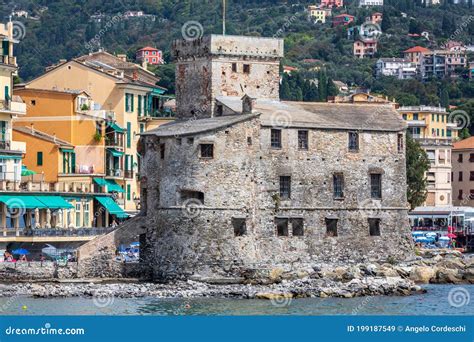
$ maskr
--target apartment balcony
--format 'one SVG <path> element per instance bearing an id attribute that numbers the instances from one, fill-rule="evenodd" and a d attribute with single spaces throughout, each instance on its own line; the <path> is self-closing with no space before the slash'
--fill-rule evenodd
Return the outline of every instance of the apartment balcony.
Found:
<path id="1" fill-rule="evenodd" d="M 113 177 L 120 178 L 124 178 L 125 174 L 124 170 L 123 169 L 119 169 L 109 168 L 106 171 L 106 177 Z"/>
<path id="2" fill-rule="evenodd" d="M 114 136 L 111 134 L 105 136 L 105 147 L 108 148 L 118 148 L 123 149 L 124 147 L 124 135 L 122 134 L 118 134 L 115 136 Z"/>
<path id="3" fill-rule="evenodd" d="M 0 66 L 7 66 L 15 68 L 17 67 L 17 61 L 15 56 L 1 55 L 0 56 Z"/>
<path id="4" fill-rule="evenodd" d="M 171 119 L 175 118 L 175 114 L 173 111 L 169 110 L 155 110 L 145 114 L 139 116 L 139 120 L 144 120 L 144 121 L 148 120 L 157 119 L 167 119 L 167 118 Z"/>
<path id="5" fill-rule="evenodd" d="M 446 113 L 446 109 L 441 107 L 429 106 L 403 106 L 399 108 L 398 111 L 403 112 L 431 112 Z"/>
<path id="6" fill-rule="evenodd" d="M 0 112 L 5 112 L 9 114 L 16 115 L 25 115 L 26 113 L 26 104 L 22 102 L 20 98 L 18 96 L 14 96 L 13 100 L 0 100 Z"/>
<path id="7" fill-rule="evenodd" d="M 423 146 L 452 146 L 453 140 L 451 137 L 441 138 L 437 137 L 429 138 L 424 137 L 426 138 L 420 138 L 416 140 Z"/>
<path id="8" fill-rule="evenodd" d="M 458 124 L 454 122 L 455 123 L 447 123 L 446 126 L 448 129 L 455 130 L 461 130 L 464 128 L 459 126 L 458 125 Z"/>
<path id="9" fill-rule="evenodd" d="M 406 121 L 409 127 L 426 127 L 427 124 L 426 123 L 424 120 L 410 120 Z"/>
<path id="10" fill-rule="evenodd" d="M 124 173 L 124 177 L 128 179 L 132 179 L 134 176 L 134 172 L 131 170 L 125 170 Z"/>

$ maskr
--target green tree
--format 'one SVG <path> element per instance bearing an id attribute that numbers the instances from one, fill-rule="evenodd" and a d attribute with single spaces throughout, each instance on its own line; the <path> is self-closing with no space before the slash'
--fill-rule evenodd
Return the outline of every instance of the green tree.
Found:
<path id="1" fill-rule="evenodd" d="M 328 81 L 327 77 L 326 72 L 323 68 L 319 73 L 318 81 L 319 99 L 319 100 L 324 102 L 325 101 L 327 100 L 328 92 Z"/>
<path id="2" fill-rule="evenodd" d="M 447 89 L 446 88 L 442 90 L 441 95 L 441 104 L 443 107 L 448 108 L 449 106 L 449 94 Z"/>
<path id="3" fill-rule="evenodd" d="M 425 151 L 417 141 L 412 138 L 410 134 L 406 134 L 406 160 L 407 182 L 407 199 L 412 209 L 423 204 L 427 196 L 426 186 L 427 188 L 426 172 L 429 170 L 430 164 L 428 157 Z"/>

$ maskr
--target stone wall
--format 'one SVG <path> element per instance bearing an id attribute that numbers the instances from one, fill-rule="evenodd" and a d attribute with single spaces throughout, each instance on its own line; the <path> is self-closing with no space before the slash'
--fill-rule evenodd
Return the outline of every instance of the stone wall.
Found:
<path id="1" fill-rule="evenodd" d="M 143 169 L 147 182 L 147 246 L 151 247 L 146 253 L 155 279 L 200 275 L 237 276 L 247 275 L 257 269 L 304 267 L 315 262 L 340 263 L 354 263 L 368 261 L 402 260 L 411 255 L 412 245 L 407 217 L 405 155 L 397 150 L 397 132 L 360 132 L 360 150 L 356 153 L 347 151 L 348 131 L 309 129 L 309 151 L 300 151 L 297 147 L 297 129 L 289 128 L 282 130 L 283 145 L 280 150 L 270 149 L 270 129 L 261 126 L 259 117 L 227 128 L 192 136 L 193 140 L 182 139 L 180 145 L 175 137 L 161 138 L 159 143 L 167 146 L 164 160 L 156 151 L 146 149 L 143 161 Z M 288 236 L 277 236 L 275 218 L 304 219 L 304 236 L 292 236 L 290 222 Z M 188 208 L 186 202 L 181 200 L 180 194 L 182 190 L 203 192 L 204 207 Z M 370 172 L 382 173 L 382 200 L 372 200 L 370 194 Z M 283 175 L 291 176 L 291 201 L 278 201 L 279 177 Z M 344 174 L 345 194 L 343 199 L 333 199 L 332 178 L 334 173 Z M 199 158 L 199 143 L 214 143 L 214 159 Z M 246 219 L 247 233 L 243 236 L 234 236 L 233 217 Z M 338 237 L 327 237 L 325 218 L 338 218 Z M 380 218 L 381 236 L 369 236 L 368 218 Z M 157 137 L 146 137 L 153 141 Z"/>
<path id="2" fill-rule="evenodd" d="M 226 36 L 213 35 L 194 40 L 179 40 L 174 42 L 172 50 L 176 63 L 176 92 L 177 118 L 202 118 L 216 115 L 215 108 L 215 97 L 220 96 L 234 96 L 241 97 L 247 94 L 254 97 L 279 99 L 279 63 L 283 55 L 283 40 L 254 37 Z M 244 70 L 244 65 L 248 66 L 249 70 Z"/>
<path id="3" fill-rule="evenodd" d="M 6 282 L 17 281 L 38 281 L 58 279 L 72 279 L 77 277 L 77 271 L 78 267 L 77 263 L 69 263 L 65 266 L 59 266 L 50 260 L 46 262 L 18 262 L 14 263 L 6 262 L 0 263 L 0 281 Z"/>
<path id="4" fill-rule="evenodd" d="M 123 224 L 111 233 L 98 237 L 79 248 L 77 252 L 79 266 L 78 267 L 78 277 L 85 278 L 91 278 L 98 277 L 105 278 L 136 277 L 146 277 L 145 273 L 137 269 L 139 266 L 132 264 L 126 264 L 116 261 L 116 252 L 119 245 L 126 245 L 140 240 L 140 235 L 144 233 L 144 222 L 142 216 L 136 216 Z"/>

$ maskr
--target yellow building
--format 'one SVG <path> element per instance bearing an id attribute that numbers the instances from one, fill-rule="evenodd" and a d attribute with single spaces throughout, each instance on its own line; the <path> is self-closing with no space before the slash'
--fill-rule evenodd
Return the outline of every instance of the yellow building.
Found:
<path id="1" fill-rule="evenodd" d="M 311 20 L 315 23 L 322 23 L 322 24 L 326 23 L 326 18 L 328 15 L 328 10 L 330 14 L 330 9 L 321 8 L 317 6 L 311 5 L 312 6 L 308 6 L 308 10 L 310 17 Z"/>
<path id="2" fill-rule="evenodd" d="M 26 107 L 21 98 L 13 94 L 13 76 L 16 75 L 17 69 L 16 59 L 13 55 L 13 46 L 15 42 L 13 34 L 13 24 L 10 22 L 6 24 L 0 24 L 0 40 L 2 41 L 0 57 L 0 190 L 14 190 L 18 188 L 21 176 L 22 156 L 25 152 L 25 147 L 24 143 L 17 142 L 12 139 L 12 118 L 23 116 L 26 111 Z"/>
<path id="3" fill-rule="evenodd" d="M 456 123 L 449 122 L 449 114 L 444 108 L 427 106 L 412 106 L 408 107 L 400 107 L 399 111 L 408 125 L 408 130 L 412 137 L 418 141 L 428 154 L 431 166 L 427 173 L 428 189 L 428 196 L 424 205 L 431 206 L 444 206 L 452 204 L 452 185 L 451 180 L 452 168 L 451 155 L 453 143 L 458 137 L 458 133 L 459 129 Z"/>
<path id="4" fill-rule="evenodd" d="M 114 56 L 102 51 L 68 61 L 64 61 L 48 69 L 46 73 L 27 83 L 24 88 L 60 90 L 65 91 L 84 91 L 95 100 L 95 110 L 103 110 L 115 113 L 115 121 L 118 127 L 122 128 L 125 132 L 123 152 L 106 148 L 110 163 L 106 165 L 105 179 L 116 181 L 124 190 L 124 209 L 129 212 L 136 212 L 139 198 L 139 179 L 138 168 L 140 156 L 137 152 L 137 144 L 140 132 L 148 129 L 147 121 L 141 119 L 145 117 L 156 118 L 164 116 L 161 111 L 163 101 L 161 96 L 166 90 L 156 85 L 159 79 L 155 75 L 138 65 L 128 62 L 124 56 Z M 165 118 L 162 122 L 168 122 L 173 118 Z M 156 127 L 156 122 L 152 125 Z"/>

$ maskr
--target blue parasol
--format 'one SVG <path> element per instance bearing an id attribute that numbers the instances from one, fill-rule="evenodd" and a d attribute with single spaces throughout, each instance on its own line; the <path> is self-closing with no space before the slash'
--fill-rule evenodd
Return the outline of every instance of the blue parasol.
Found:
<path id="1" fill-rule="evenodd" d="M 17 255 L 26 255 L 30 254 L 28 250 L 21 248 L 19 249 L 14 250 L 13 249 L 12 254 Z"/>

